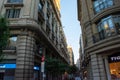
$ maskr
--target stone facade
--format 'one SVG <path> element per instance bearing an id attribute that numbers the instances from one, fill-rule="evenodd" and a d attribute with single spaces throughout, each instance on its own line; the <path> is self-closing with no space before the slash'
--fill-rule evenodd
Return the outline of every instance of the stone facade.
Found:
<path id="1" fill-rule="evenodd" d="M 3 16 L 7 17 L 9 21 L 10 33 L 11 34 L 10 38 L 10 42 L 7 47 L 7 48 L 2 51 L 5 53 L 5 57 L 6 61 L 1 63 L 2 71 L 0 71 L 0 75 L 5 75 L 1 77 L 0 76 L 1 80 L 4 76 L 5 79 L 6 75 L 11 80 L 31 80 L 35 79 L 37 80 L 41 79 L 41 58 L 42 56 L 46 56 L 53 57 L 59 59 L 65 63 L 69 64 L 69 58 L 67 48 L 67 44 L 64 32 L 62 26 L 60 18 L 60 0 L 56 0 L 54 3 L 54 0 L 0 0 L 0 14 Z M 12 65 L 12 67 L 14 70 L 15 67 L 15 71 L 13 70 L 13 71 L 15 75 L 8 76 L 9 72 L 9 70 L 8 73 L 6 73 L 4 65 Z"/>
<path id="2" fill-rule="evenodd" d="M 120 15 L 119 13 L 120 11 L 120 4 L 118 4 L 120 1 L 120 0 L 83 0 L 78 0 L 78 19 L 80 22 L 81 27 L 82 31 L 82 37 L 84 54 L 80 55 L 84 57 L 84 60 L 82 60 L 81 64 L 81 70 L 83 74 L 83 78 L 87 77 L 88 80 L 113 80 L 113 76 L 111 75 L 115 75 L 117 77 L 114 79 L 119 79 L 119 70 L 118 72 L 117 69 L 118 67 L 115 68 L 114 69 L 112 64 L 116 63 L 119 64 L 119 60 L 116 59 L 116 61 L 112 61 L 109 59 L 113 56 L 119 57 L 120 49 L 119 51 L 120 45 L 120 33 L 119 17 L 116 17 Z M 116 70 L 115 72 L 112 71 L 113 69 Z M 116 25 L 117 23 L 118 25 Z M 117 66 L 119 66 L 118 64 Z M 119 26 L 119 29 L 118 27 Z"/>
<path id="3" fill-rule="evenodd" d="M 74 54 L 71 46 L 68 46 L 67 49 L 68 49 L 69 57 L 69 63 L 70 65 L 74 65 Z"/>

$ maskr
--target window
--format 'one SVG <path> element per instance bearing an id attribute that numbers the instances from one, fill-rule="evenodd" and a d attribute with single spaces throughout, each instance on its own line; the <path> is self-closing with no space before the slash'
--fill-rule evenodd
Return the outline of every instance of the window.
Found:
<path id="1" fill-rule="evenodd" d="M 38 8 L 40 11 L 42 8 L 43 7 L 41 3 L 39 3 Z"/>
<path id="2" fill-rule="evenodd" d="M 117 33 L 120 33 L 120 15 L 117 15 L 113 17 L 114 22 L 116 29 Z"/>
<path id="3" fill-rule="evenodd" d="M 23 0 L 7 0 L 8 3 L 18 3 L 23 2 Z"/>
<path id="4" fill-rule="evenodd" d="M 108 37 L 114 34 L 115 32 L 115 30 L 113 22 L 113 19 L 110 15 L 109 17 L 103 19 L 99 22 L 98 26 L 97 26 L 100 38 L 101 39 L 105 38 L 103 37 Z"/>
<path id="5" fill-rule="evenodd" d="M 100 11 L 112 6 L 113 6 L 113 0 L 95 0 L 93 3 L 95 13 L 99 13 Z"/>
<path id="6" fill-rule="evenodd" d="M 16 46 L 17 42 L 17 37 L 15 35 L 14 37 L 10 37 L 9 40 L 9 45 Z"/>
<path id="7" fill-rule="evenodd" d="M 113 36 L 119 34 L 120 34 L 120 15 L 118 14 L 116 15 L 114 15 L 106 17 L 100 20 L 101 21 L 97 23 L 97 27 L 98 33 L 94 34 L 93 35 L 93 41 L 95 42 L 99 42 L 97 41 L 102 40 L 108 37 Z"/>
<path id="8" fill-rule="evenodd" d="M 38 9 L 41 10 L 43 9 L 44 3 L 42 0 L 39 0 Z"/>
<path id="9" fill-rule="evenodd" d="M 50 15 L 47 11 L 47 13 L 46 20 L 49 21 Z"/>
<path id="10" fill-rule="evenodd" d="M 50 6 L 49 2 L 47 2 L 47 8 L 51 7 Z"/>
<path id="11" fill-rule="evenodd" d="M 19 18 L 20 13 L 20 9 L 7 9 L 6 12 L 6 18 Z"/>
<path id="12" fill-rule="evenodd" d="M 22 0 L 7 0 L 8 3 L 22 3 L 24 1 Z"/>
<path id="13" fill-rule="evenodd" d="M 9 38 L 9 42 L 5 49 L 8 50 L 16 50 L 17 44 L 17 36 L 13 36 L 15 37 L 11 37 Z"/>
<path id="14" fill-rule="evenodd" d="M 103 39 L 104 39 L 104 30 L 103 26 L 100 26 L 103 24 L 99 23 L 98 27 L 97 25 L 99 36 L 100 36 L 100 40 Z"/>
<path id="15" fill-rule="evenodd" d="M 17 37 L 10 37 L 10 41 L 12 41 L 16 42 L 17 41 Z"/>

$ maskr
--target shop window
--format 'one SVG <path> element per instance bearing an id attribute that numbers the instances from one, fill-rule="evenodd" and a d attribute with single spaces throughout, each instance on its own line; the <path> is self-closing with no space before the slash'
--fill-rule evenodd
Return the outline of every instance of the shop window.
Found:
<path id="1" fill-rule="evenodd" d="M 0 64 L 0 80 L 14 80 L 15 78 L 15 74 L 16 64 L 14 63 L 9 64 L 5 63 L 7 64 Z M 34 80 L 39 80 L 40 67 L 35 65 L 33 69 L 34 69 Z"/>
<path id="2" fill-rule="evenodd" d="M 4 78 L 4 72 L 0 72 L 0 80 L 3 80 Z"/>
<path id="3" fill-rule="evenodd" d="M 120 57 L 119 53 L 115 54 L 114 54 L 108 57 L 109 58 L 108 62 L 109 60 L 109 64 L 110 72 L 112 80 L 120 80 Z"/>

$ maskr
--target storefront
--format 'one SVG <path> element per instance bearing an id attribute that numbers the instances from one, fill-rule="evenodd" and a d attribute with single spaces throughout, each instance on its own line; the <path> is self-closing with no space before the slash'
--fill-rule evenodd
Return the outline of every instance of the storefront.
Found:
<path id="1" fill-rule="evenodd" d="M 120 80 L 120 53 L 116 53 L 116 54 L 111 55 L 107 58 L 109 58 L 109 64 L 110 72 L 112 80 Z"/>
<path id="2" fill-rule="evenodd" d="M 0 80 L 14 80 L 15 76 L 15 72 L 16 64 L 0 64 Z M 34 76 L 33 80 L 38 80 L 40 71 L 40 67 L 38 66 L 34 66 Z"/>

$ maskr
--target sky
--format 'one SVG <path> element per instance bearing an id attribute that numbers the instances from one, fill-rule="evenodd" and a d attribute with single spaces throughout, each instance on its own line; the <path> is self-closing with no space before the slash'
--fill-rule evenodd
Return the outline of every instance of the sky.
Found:
<path id="1" fill-rule="evenodd" d="M 75 64 L 76 62 L 79 57 L 79 42 L 81 31 L 80 24 L 77 17 L 77 0 L 61 0 L 61 4 L 60 2 L 61 6 L 61 12 L 60 10 L 61 14 L 61 19 L 63 27 L 67 41 L 67 44 L 71 46 L 72 46 L 73 51 L 74 55 L 74 60 Z"/>

